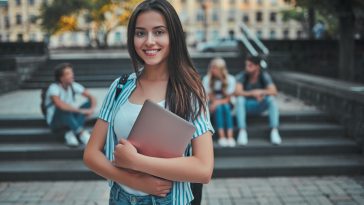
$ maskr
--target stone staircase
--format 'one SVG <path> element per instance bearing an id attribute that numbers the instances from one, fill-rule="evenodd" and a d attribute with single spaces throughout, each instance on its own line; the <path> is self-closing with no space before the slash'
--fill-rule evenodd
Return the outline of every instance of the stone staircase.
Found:
<path id="1" fill-rule="evenodd" d="M 224 148 L 214 145 L 215 157 L 215 165 L 213 177 L 233 177 L 311 175 L 330 175 L 347 174 L 354 175 L 364 173 L 364 161 L 361 148 L 351 139 L 346 137 L 344 128 L 332 121 L 328 115 L 318 111 L 300 112 L 291 112 L 281 112 L 281 126 L 280 130 L 283 140 L 282 145 L 278 146 L 271 145 L 268 138 L 269 134 L 266 117 L 250 117 L 248 121 L 249 144 L 245 147 L 239 146 L 232 148 Z M 100 177 L 88 170 L 82 162 L 83 147 L 71 148 L 64 145 L 62 141 L 62 134 L 52 133 L 46 126 L 44 120 L 39 117 L 18 117 L 2 116 L 0 120 L 0 180 L 83 180 L 100 179 Z M 95 119 L 87 123 L 88 128 L 92 129 Z"/>
<path id="2" fill-rule="evenodd" d="M 75 77 L 76 81 L 89 88 L 102 87 L 108 87 L 113 80 L 125 73 L 133 72 L 133 68 L 129 57 L 112 58 L 106 58 L 96 58 L 92 59 L 88 58 L 80 59 L 51 59 L 47 61 L 46 65 L 42 67 L 28 80 L 23 83 L 21 89 L 36 89 L 44 87 L 48 85 L 52 82 L 54 78 L 53 69 L 57 64 L 67 62 L 71 63 L 74 68 Z M 244 64 L 244 59 L 236 56 L 236 54 L 230 55 L 225 54 L 224 59 L 226 60 L 230 73 L 237 73 L 241 69 Z M 212 58 L 211 56 L 198 56 L 193 58 L 194 65 L 201 75 L 206 73 L 209 63 Z"/>

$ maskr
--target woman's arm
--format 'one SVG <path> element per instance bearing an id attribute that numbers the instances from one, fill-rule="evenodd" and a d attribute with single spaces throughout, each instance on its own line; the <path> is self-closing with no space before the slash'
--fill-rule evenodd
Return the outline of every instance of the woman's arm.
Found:
<path id="1" fill-rule="evenodd" d="M 154 195 L 160 196 L 164 196 L 169 193 L 172 186 L 172 182 L 154 177 L 147 174 L 141 173 L 135 173 L 120 169 L 112 165 L 112 164 L 105 156 L 102 151 L 105 141 L 107 131 L 108 127 L 108 123 L 102 120 L 98 119 L 92 132 L 91 137 L 85 149 L 83 159 L 85 164 L 92 170 L 104 178 L 114 180 L 112 181 L 118 182 L 132 188 Z"/>
<path id="2" fill-rule="evenodd" d="M 115 154 L 115 163 L 117 166 L 131 169 L 138 171 L 147 173 L 151 175 L 174 181 L 185 181 L 199 183 L 208 183 L 211 179 L 214 163 L 212 137 L 211 132 L 208 131 L 200 136 L 192 140 L 193 156 L 189 157 L 169 158 L 170 159 L 150 157 L 139 154 L 131 143 L 126 140 L 121 140 L 121 143 L 116 146 L 114 156 Z"/>

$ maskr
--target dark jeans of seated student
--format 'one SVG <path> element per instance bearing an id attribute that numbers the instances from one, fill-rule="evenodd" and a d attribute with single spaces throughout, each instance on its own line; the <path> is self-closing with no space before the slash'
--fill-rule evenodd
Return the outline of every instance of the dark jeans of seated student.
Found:
<path id="1" fill-rule="evenodd" d="M 75 134 L 79 134 L 83 129 L 85 122 L 85 120 L 86 116 L 82 114 L 64 111 L 57 108 L 56 108 L 52 121 L 50 125 L 50 126 L 52 130 L 57 130 L 65 128 L 71 129 Z M 89 101 L 80 106 L 80 108 L 86 109 L 91 107 L 91 103 Z"/>

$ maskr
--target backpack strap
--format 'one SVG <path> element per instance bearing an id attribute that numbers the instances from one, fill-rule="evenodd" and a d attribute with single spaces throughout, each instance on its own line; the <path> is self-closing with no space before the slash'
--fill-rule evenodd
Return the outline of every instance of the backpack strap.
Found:
<path id="1" fill-rule="evenodd" d="M 129 75 L 130 74 L 123 74 L 120 78 L 117 86 L 116 87 L 116 91 L 114 99 L 115 100 L 117 99 L 121 92 L 123 87 L 126 83 L 128 79 Z"/>

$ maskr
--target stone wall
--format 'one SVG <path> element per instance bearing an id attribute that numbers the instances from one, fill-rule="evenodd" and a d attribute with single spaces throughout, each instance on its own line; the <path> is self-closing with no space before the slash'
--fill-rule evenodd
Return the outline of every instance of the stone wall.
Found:
<path id="1" fill-rule="evenodd" d="M 287 72 L 272 72 L 274 80 L 277 85 L 279 90 L 317 106 L 322 110 L 331 114 L 339 122 L 347 128 L 347 135 L 353 138 L 364 147 L 364 84 L 352 83 L 329 78 L 299 73 Z"/>
<path id="2" fill-rule="evenodd" d="M 294 71 L 317 75 L 334 78 L 338 78 L 339 52 L 339 45 L 337 40 L 266 40 L 262 42 L 267 46 L 270 51 L 269 59 L 268 60 L 269 69 L 274 70 L 285 70 Z M 364 83 L 364 41 L 355 41 L 355 81 L 358 82 Z"/>

